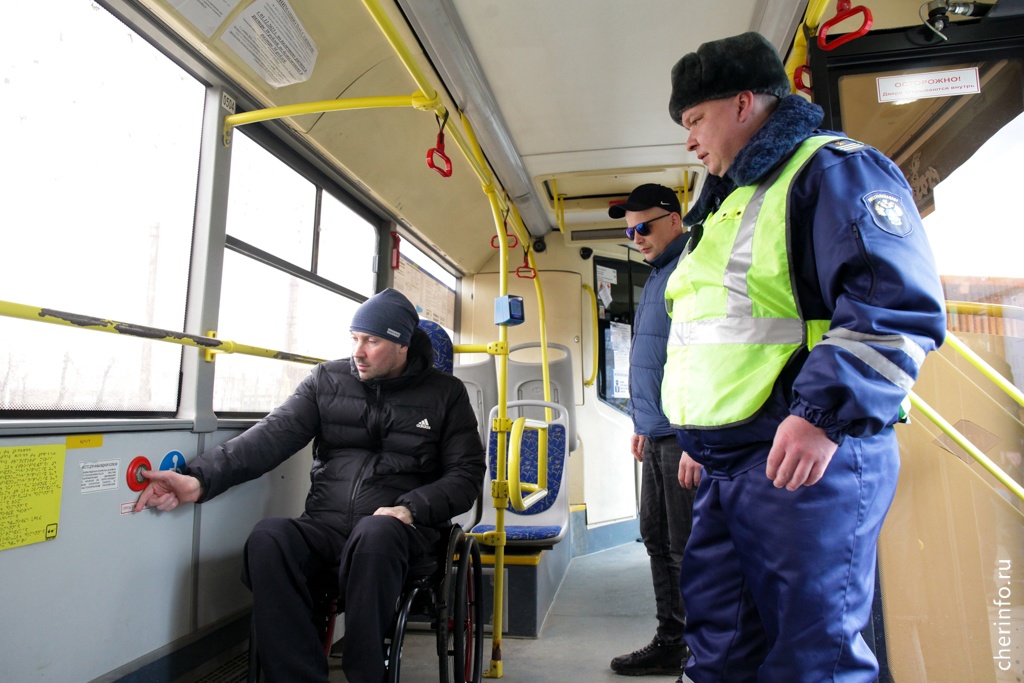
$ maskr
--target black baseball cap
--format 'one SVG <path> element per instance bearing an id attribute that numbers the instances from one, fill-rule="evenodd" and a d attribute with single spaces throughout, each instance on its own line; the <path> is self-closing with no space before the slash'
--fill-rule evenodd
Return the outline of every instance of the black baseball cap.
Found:
<path id="1" fill-rule="evenodd" d="M 662 208 L 670 212 L 681 213 L 680 205 L 676 193 L 668 187 L 652 183 L 638 186 L 630 194 L 625 202 L 612 205 L 608 211 L 610 217 L 614 219 L 622 218 L 626 211 L 642 211 L 656 207 Z"/>

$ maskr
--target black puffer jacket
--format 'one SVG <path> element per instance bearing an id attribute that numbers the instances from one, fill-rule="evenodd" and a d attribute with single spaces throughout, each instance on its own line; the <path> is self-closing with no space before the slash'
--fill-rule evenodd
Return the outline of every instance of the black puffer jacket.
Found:
<path id="1" fill-rule="evenodd" d="M 203 503 L 233 486 L 269 472 L 314 439 L 314 458 L 304 514 L 323 522 L 347 536 L 357 521 L 382 506 L 408 506 L 418 527 L 439 527 L 470 508 L 480 492 L 486 464 L 475 417 L 462 381 L 433 368 L 431 343 L 418 328 L 412 338 L 405 372 L 397 378 L 362 381 L 348 358 L 319 364 L 285 402 L 244 433 L 208 451 L 189 464 L 188 473 L 198 478 L 204 489 Z"/>

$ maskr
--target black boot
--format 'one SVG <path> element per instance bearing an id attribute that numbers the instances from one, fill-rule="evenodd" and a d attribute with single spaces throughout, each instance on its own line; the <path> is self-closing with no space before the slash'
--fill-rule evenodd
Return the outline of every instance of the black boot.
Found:
<path id="1" fill-rule="evenodd" d="M 631 653 L 614 658 L 610 665 L 613 672 L 623 675 L 667 675 L 678 674 L 682 665 L 689 656 L 689 652 L 685 642 L 671 643 L 666 642 L 656 635 L 649 644 Z"/>

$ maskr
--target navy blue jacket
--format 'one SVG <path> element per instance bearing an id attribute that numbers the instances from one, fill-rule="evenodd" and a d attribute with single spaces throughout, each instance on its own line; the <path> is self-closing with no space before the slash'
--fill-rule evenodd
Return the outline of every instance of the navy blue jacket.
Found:
<path id="1" fill-rule="evenodd" d="M 634 321 L 630 355 L 629 386 L 630 400 L 629 404 L 635 434 L 656 438 L 673 435 L 674 431 L 661 409 L 661 387 L 666 359 L 666 352 L 670 323 L 665 304 L 665 292 L 668 279 L 675 268 L 689 237 L 689 233 L 683 233 L 649 264 L 653 269 L 643 288 Z"/>

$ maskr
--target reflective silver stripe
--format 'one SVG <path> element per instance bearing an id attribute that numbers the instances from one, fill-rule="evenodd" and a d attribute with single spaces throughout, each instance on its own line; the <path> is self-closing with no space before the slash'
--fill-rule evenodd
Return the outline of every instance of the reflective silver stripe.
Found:
<path id="1" fill-rule="evenodd" d="M 897 349 L 908 355 L 919 369 L 926 356 L 926 352 L 918 344 L 908 337 L 899 334 L 883 335 L 874 335 L 851 330 L 844 328 L 833 328 L 826 333 L 825 337 L 839 338 Z"/>
<path id="2" fill-rule="evenodd" d="M 914 383 L 914 379 L 894 363 L 889 360 L 879 352 L 862 342 L 845 339 L 838 337 L 824 339 L 819 345 L 835 345 L 848 351 L 893 384 L 905 391 L 909 392 Z"/>
<path id="3" fill-rule="evenodd" d="M 766 184 L 760 184 L 744 209 L 724 274 L 722 283 L 726 291 L 726 316 L 732 318 L 750 318 L 753 312 L 753 303 L 749 295 L 747 275 L 752 263 L 752 247 L 754 228 L 767 188 Z"/>
<path id="4" fill-rule="evenodd" d="M 723 279 L 723 285 L 727 292 L 726 317 L 749 318 L 753 315 L 753 302 L 749 295 L 747 276 L 752 263 L 753 238 L 757 221 L 767 193 L 786 169 L 787 164 L 781 164 L 760 182 L 749 200 L 746 204 L 740 222 Z"/>
<path id="5" fill-rule="evenodd" d="M 789 318 L 747 318 L 739 319 L 725 319 L 673 322 L 670 328 L 668 344 L 674 346 L 727 344 L 804 344 L 805 325 L 801 320 Z"/>

